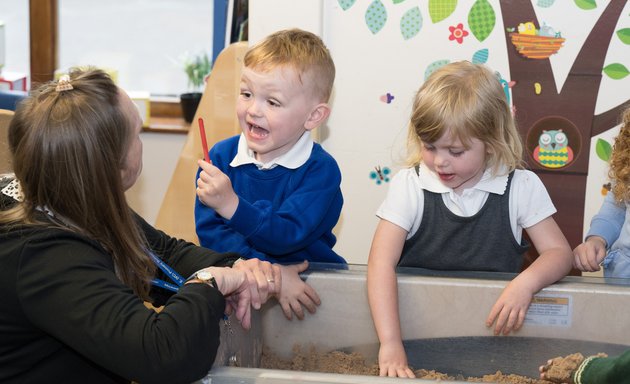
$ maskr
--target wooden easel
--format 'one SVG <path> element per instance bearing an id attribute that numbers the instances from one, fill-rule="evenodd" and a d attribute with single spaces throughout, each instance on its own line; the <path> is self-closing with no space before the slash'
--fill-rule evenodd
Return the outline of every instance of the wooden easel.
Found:
<path id="1" fill-rule="evenodd" d="M 203 158 L 198 122 L 199 117 L 203 118 L 209 147 L 221 140 L 238 134 L 240 130 L 236 114 L 236 100 L 238 96 L 240 79 L 244 55 L 248 47 L 248 42 L 237 42 L 229 46 L 220 53 L 216 60 L 212 71 L 209 77 L 199 106 L 190 128 L 186 142 L 182 151 L 156 219 L 156 227 L 174 237 L 190 241 L 198 244 L 195 228 L 194 215 L 194 208 L 196 183 L 197 159 Z"/>

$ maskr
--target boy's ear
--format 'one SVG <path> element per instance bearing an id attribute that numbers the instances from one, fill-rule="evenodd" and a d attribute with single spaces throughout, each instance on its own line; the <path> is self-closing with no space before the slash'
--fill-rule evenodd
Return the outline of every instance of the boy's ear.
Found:
<path id="1" fill-rule="evenodd" d="M 331 109 L 327 103 L 320 103 L 313 108 L 307 119 L 304 124 L 305 130 L 309 131 L 319 126 L 329 117 Z"/>

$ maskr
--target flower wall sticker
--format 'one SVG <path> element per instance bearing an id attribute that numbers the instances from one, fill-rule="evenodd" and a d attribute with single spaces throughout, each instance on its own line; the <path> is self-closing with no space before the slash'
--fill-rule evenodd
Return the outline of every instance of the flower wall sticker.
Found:
<path id="1" fill-rule="evenodd" d="M 464 37 L 468 36 L 469 32 L 464 29 L 462 23 L 460 23 L 455 26 L 449 26 L 449 30 L 451 34 L 450 33 L 449 40 L 451 41 L 455 40 L 458 44 L 462 44 L 463 42 Z"/>

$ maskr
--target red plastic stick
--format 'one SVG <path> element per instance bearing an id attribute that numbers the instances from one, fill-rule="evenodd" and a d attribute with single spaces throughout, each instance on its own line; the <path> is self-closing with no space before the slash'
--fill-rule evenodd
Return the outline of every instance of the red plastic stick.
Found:
<path id="1" fill-rule="evenodd" d="M 204 158 L 206 162 L 210 163 L 210 161 L 207 142 L 204 125 L 203 118 L 199 118 L 198 120 L 201 139 L 202 141 L 202 146 L 204 153 Z"/>

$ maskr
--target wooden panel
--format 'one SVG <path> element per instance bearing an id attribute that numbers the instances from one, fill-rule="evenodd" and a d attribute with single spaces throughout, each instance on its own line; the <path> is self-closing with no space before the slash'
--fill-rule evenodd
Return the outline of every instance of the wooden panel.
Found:
<path id="1" fill-rule="evenodd" d="M 8 127 L 13 116 L 14 112 L 9 110 L 0 109 L 0 174 L 11 172 L 13 168 L 12 168 L 10 152 L 8 142 Z"/>
<path id="2" fill-rule="evenodd" d="M 30 62 L 32 87 L 37 87 L 36 83 L 48 82 L 54 78 L 54 72 L 57 66 L 58 26 L 58 4 L 57 0 L 30 0 L 30 5 L 29 9 L 30 15 Z"/>
<path id="3" fill-rule="evenodd" d="M 539 171 L 537 174 L 545 185 L 558 212 L 553 217 L 566 237 L 571 247 L 574 248 L 582 242 L 583 232 L 583 224 L 582 217 L 584 208 L 585 184 L 586 174 L 575 174 L 544 172 Z M 534 247 L 532 246 L 526 256 L 525 268 L 531 264 L 538 256 Z M 570 274 L 573 275 L 581 275 L 579 270 L 573 269 Z M 532 242 L 527 238 L 530 243 Z"/>
<path id="4" fill-rule="evenodd" d="M 203 118 L 209 147 L 219 141 L 239 133 L 240 129 L 236 115 L 236 100 L 238 96 L 243 57 L 247 49 L 247 42 L 239 42 L 228 46 L 218 57 L 207 83 L 198 109 L 189 130 L 187 139 L 179 159 L 156 220 L 156 226 L 170 235 L 179 238 L 198 243 L 195 229 L 194 214 L 195 190 L 195 177 L 197 169 L 197 159 L 203 158 L 198 122 L 199 117 Z"/>

